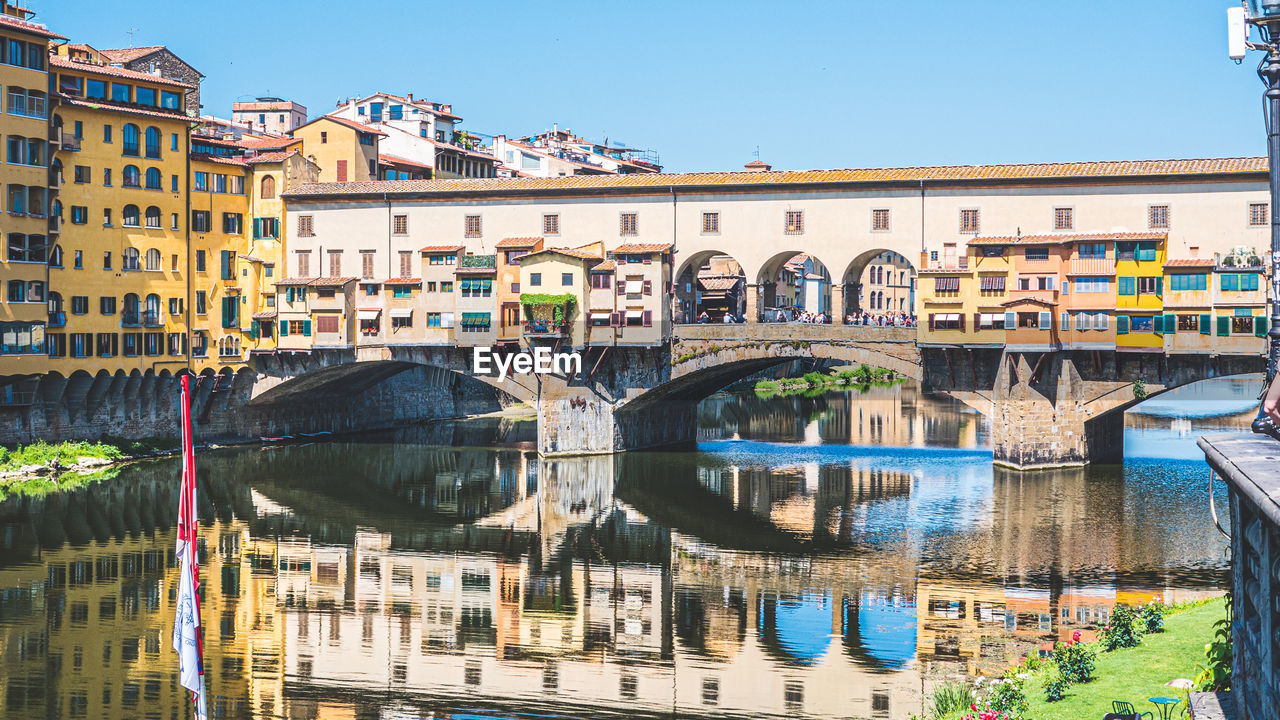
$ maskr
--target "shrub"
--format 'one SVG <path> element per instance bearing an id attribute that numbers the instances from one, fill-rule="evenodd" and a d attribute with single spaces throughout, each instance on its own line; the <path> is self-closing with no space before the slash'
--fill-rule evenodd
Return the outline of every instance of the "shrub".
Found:
<path id="1" fill-rule="evenodd" d="M 1070 683 L 1059 673 L 1050 673 L 1045 676 L 1044 688 L 1045 698 L 1046 702 L 1056 702 L 1063 699 L 1066 690 Z"/>
<path id="2" fill-rule="evenodd" d="M 1059 643 L 1055 646 L 1053 657 L 1058 670 L 1065 682 L 1070 683 L 1087 683 L 1092 680 L 1094 668 L 1095 654 L 1087 645 L 1076 643 Z"/>
<path id="3" fill-rule="evenodd" d="M 1142 607 L 1138 614 L 1137 621 L 1138 626 L 1143 633 L 1150 634 L 1163 632 L 1164 622 L 1164 618 L 1167 613 L 1167 607 L 1158 601 L 1153 601 Z"/>
<path id="4" fill-rule="evenodd" d="M 1023 689 L 1021 680 L 1013 679 L 1002 679 L 993 683 L 989 700 L 991 710 L 1006 712 L 1014 716 L 1018 716 L 1026 713 L 1028 709 L 1028 703 Z"/>
<path id="5" fill-rule="evenodd" d="M 828 383 L 829 377 L 819 372 L 811 371 L 803 375 L 803 378 L 810 387 L 819 387 L 824 386 Z"/>
<path id="6" fill-rule="evenodd" d="M 1228 616 L 1214 623 L 1214 639 L 1205 645 L 1206 665 L 1197 665 L 1200 669 L 1194 679 L 1197 691 L 1206 692 L 1216 692 L 1230 689 L 1233 650 L 1231 632 L 1230 610 Z M 1230 598 L 1226 605 L 1230 608 Z"/>
<path id="7" fill-rule="evenodd" d="M 1139 644 L 1139 630 L 1135 626 L 1136 616 L 1131 606 L 1119 604 L 1114 607 L 1106 624 L 1099 633 L 1099 641 L 1104 651 L 1109 652 L 1119 649 L 1134 647 Z"/>
<path id="8" fill-rule="evenodd" d="M 930 698 L 930 703 L 932 710 L 932 716 L 938 718 L 949 717 L 968 710 L 974 704 L 975 699 L 971 690 L 967 685 L 961 682 L 946 682 L 933 688 Z"/>

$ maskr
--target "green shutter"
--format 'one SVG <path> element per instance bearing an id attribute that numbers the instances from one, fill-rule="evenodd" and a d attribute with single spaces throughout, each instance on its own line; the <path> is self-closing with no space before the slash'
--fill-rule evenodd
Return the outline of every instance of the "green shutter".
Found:
<path id="1" fill-rule="evenodd" d="M 1116 315 L 1117 327 L 1117 334 L 1126 334 L 1129 332 L 1130 320 L 1128 315 Z"/>
<path id="2" fill-rule="evenodd" d="M 262 237 L 261 226 L 261 218 L 253 218 L 253 239 L 259 239 Z"/>
<path id="3" fill-rule="evenodd" d="M 311 336 L 311 328 L 312 322 L 309 318 L 303 321 L 303 336 Z"/>
<path id="4" fill-rule="evenodd" d="M 1177 330 L 1177 320 L 1176 315 L 1164 315 L 1164 332 L 1169 333 L 1176 334 Z"/>
<path id="5" fill-rule="evenodd" d="M 1156 295 L 1163 295 L 1163 276 L 1155 277 L 1156 283 Z"/>
<path id="6" fill-rule="evenodd" d="M 220 255 L 221 259 L 221 279 L 226 280 L 231 278 L 231 251 L 223 250 Z"/>
<path id="7" fill-rule="evenodd" d="M 279 334 L 282 338 L 289 335 L 288 328 L 288 320 L 281 320 L 279 324 L 280 326 Z"/>
<path id="8" fill-rule="evenodd" d="M 1200 314 L 1198 324 L 1200 334 L 1211 334 L 1211 315 L 1207 314 Z"/>
<path id="9" fill-rule="evenodd" d="M 250 340 L 257 340 L 259 336 L 258 324 L 256 321 L 251 323 L 250 328 Z"/>
<path id="10" fill-rule="evenodd" d="M 1135 277 L 1118 277 L 1118 295 L 1135 295 Z"/>
<path id="11" fill-rule="evenodd" d="M 1153 317 L 1153 332 L 1159 334 L 1164 332 L 1164 317 L 1161 315 L 1157 315 Z"/>
<path id="12" fill-rule="evenodd" d="M 1230 317 L 1224 316 L 1219 316 L 1217 319 L 1217 336 L 1225 336 L 1229 335 L 1230 321 Z"/>
<path id="13" fill-rule="evenodd" d="M 1254 331 L 1256 336 L 1261 337 L 1266 337 L 1268 330 L 1268 318 L 1262 314 L 1254 317 Z"/>

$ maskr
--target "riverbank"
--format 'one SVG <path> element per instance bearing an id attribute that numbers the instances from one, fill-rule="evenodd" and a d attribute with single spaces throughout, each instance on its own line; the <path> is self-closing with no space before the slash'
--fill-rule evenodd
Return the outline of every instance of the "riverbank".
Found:
<path id="1" fill-rule="evenodd" d="M 12 493 L 31 494 L 43 494 L 53 490 L 63 490 L 104 479 L 113 474 L 108 472 L 127 462 L 170 455 L 177 452 L 178 442 L 175 438 L 149 438 L 141 440 L 89 441 L 72 441 L 57 443 L 38 442 L 23 446 L 9 447 L 0 446 L 0 500 Z"/>
<path id="2" fill-rule="evenodd" d="M 857 367 L 844 367 L 836 368 L 826 374 L 814 371 L 799 377 L 791 377 L 774 380 L 766 379 L 758 381 L 754 387 L 756 394 L 764 398 L 780 395 L 784 396 L 789 394 L 823 392 L 828 390 L 851 389 L 874 384 L 890 384 L 901 379 L 894 372 L 883 368 L 862 365 Z"/>

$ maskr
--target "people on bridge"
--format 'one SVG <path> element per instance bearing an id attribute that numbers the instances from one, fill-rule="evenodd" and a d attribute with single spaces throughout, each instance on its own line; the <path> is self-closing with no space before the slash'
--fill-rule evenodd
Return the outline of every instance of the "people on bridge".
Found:
<path id="1" fill-rule="evenodd" d="M 698 316 L 698 322 L 701 324 L 706 324 L 711 320 L 708 314 L 705 310 Z"/>

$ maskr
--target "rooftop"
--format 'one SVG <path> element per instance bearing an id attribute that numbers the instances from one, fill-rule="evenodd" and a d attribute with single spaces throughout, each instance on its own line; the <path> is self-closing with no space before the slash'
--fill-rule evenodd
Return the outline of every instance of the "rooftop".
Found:
<path id="1" fill-rule="evenodd" d="M 1057 234 L 1037 234 L 1010 236 L 996 236 L 976 237 L 968 242 L 969 245 L 1030 245 L 1063 244 L 1104 240 L 1108 241 L 1117 240 L 1157 240 L 1162 241 L 1167 239 L 1167 232 L 1110 232 L 1104 233 Z"/>
<path id="2" fill-rule="evenodd" d="M 1267 164 L 1265 157 L 1224 158 L 952 166 L 752 172 L 748 171 L 606 175 L 582 175 L 548 178 L 486 178 L 482 179 L 385 181 L 305 184 L 287 193 L 288 197 L 382 195 L 386 193 L 406 194 L 511 193 L 550 191 L 595 191 L 649 189 L 660 193 L 675 188 L 773 186 L 833 186 L 875 184 L 916 185 L 923 183 L 957 184 L 1154 179 L 1193 179 L 1243 177 L 1260 181 L 1266 180 Z"/>
<path id="3" fill-rule="evenodd" d="M 544 239 L 541 237 L 511 237 L 503 239 L 496 243 L 495 247 L 500 248 L 525 248 L 532 247 Z"/>
<path id="4" fill-rule="evenodd" d="M 68 38 L 48 30 L 44 25 L 27 21 L 8 15 L 0 14 L 0 25 L 48 38 L 59 40 L 65 40 Z"/>
<path id="5" fill-rule="evenodd" d="M 85 72 L 143 81 L 160 85 L 165 85 L 187 89 L 194 89 L 192 85 L 179 81 L 150 74 L 102 64 L 73 60 L 52 54 L 49 58 L 50 67 L 79 70 Z"/>
<path id="6" fill-rule="evenodd" d="M 625 243 L 618 246 L 611 251 L 614 255 L 621 254 L 644 254 L 668 252 L 672 249 L 672 245 L 668 243 Z"/>

